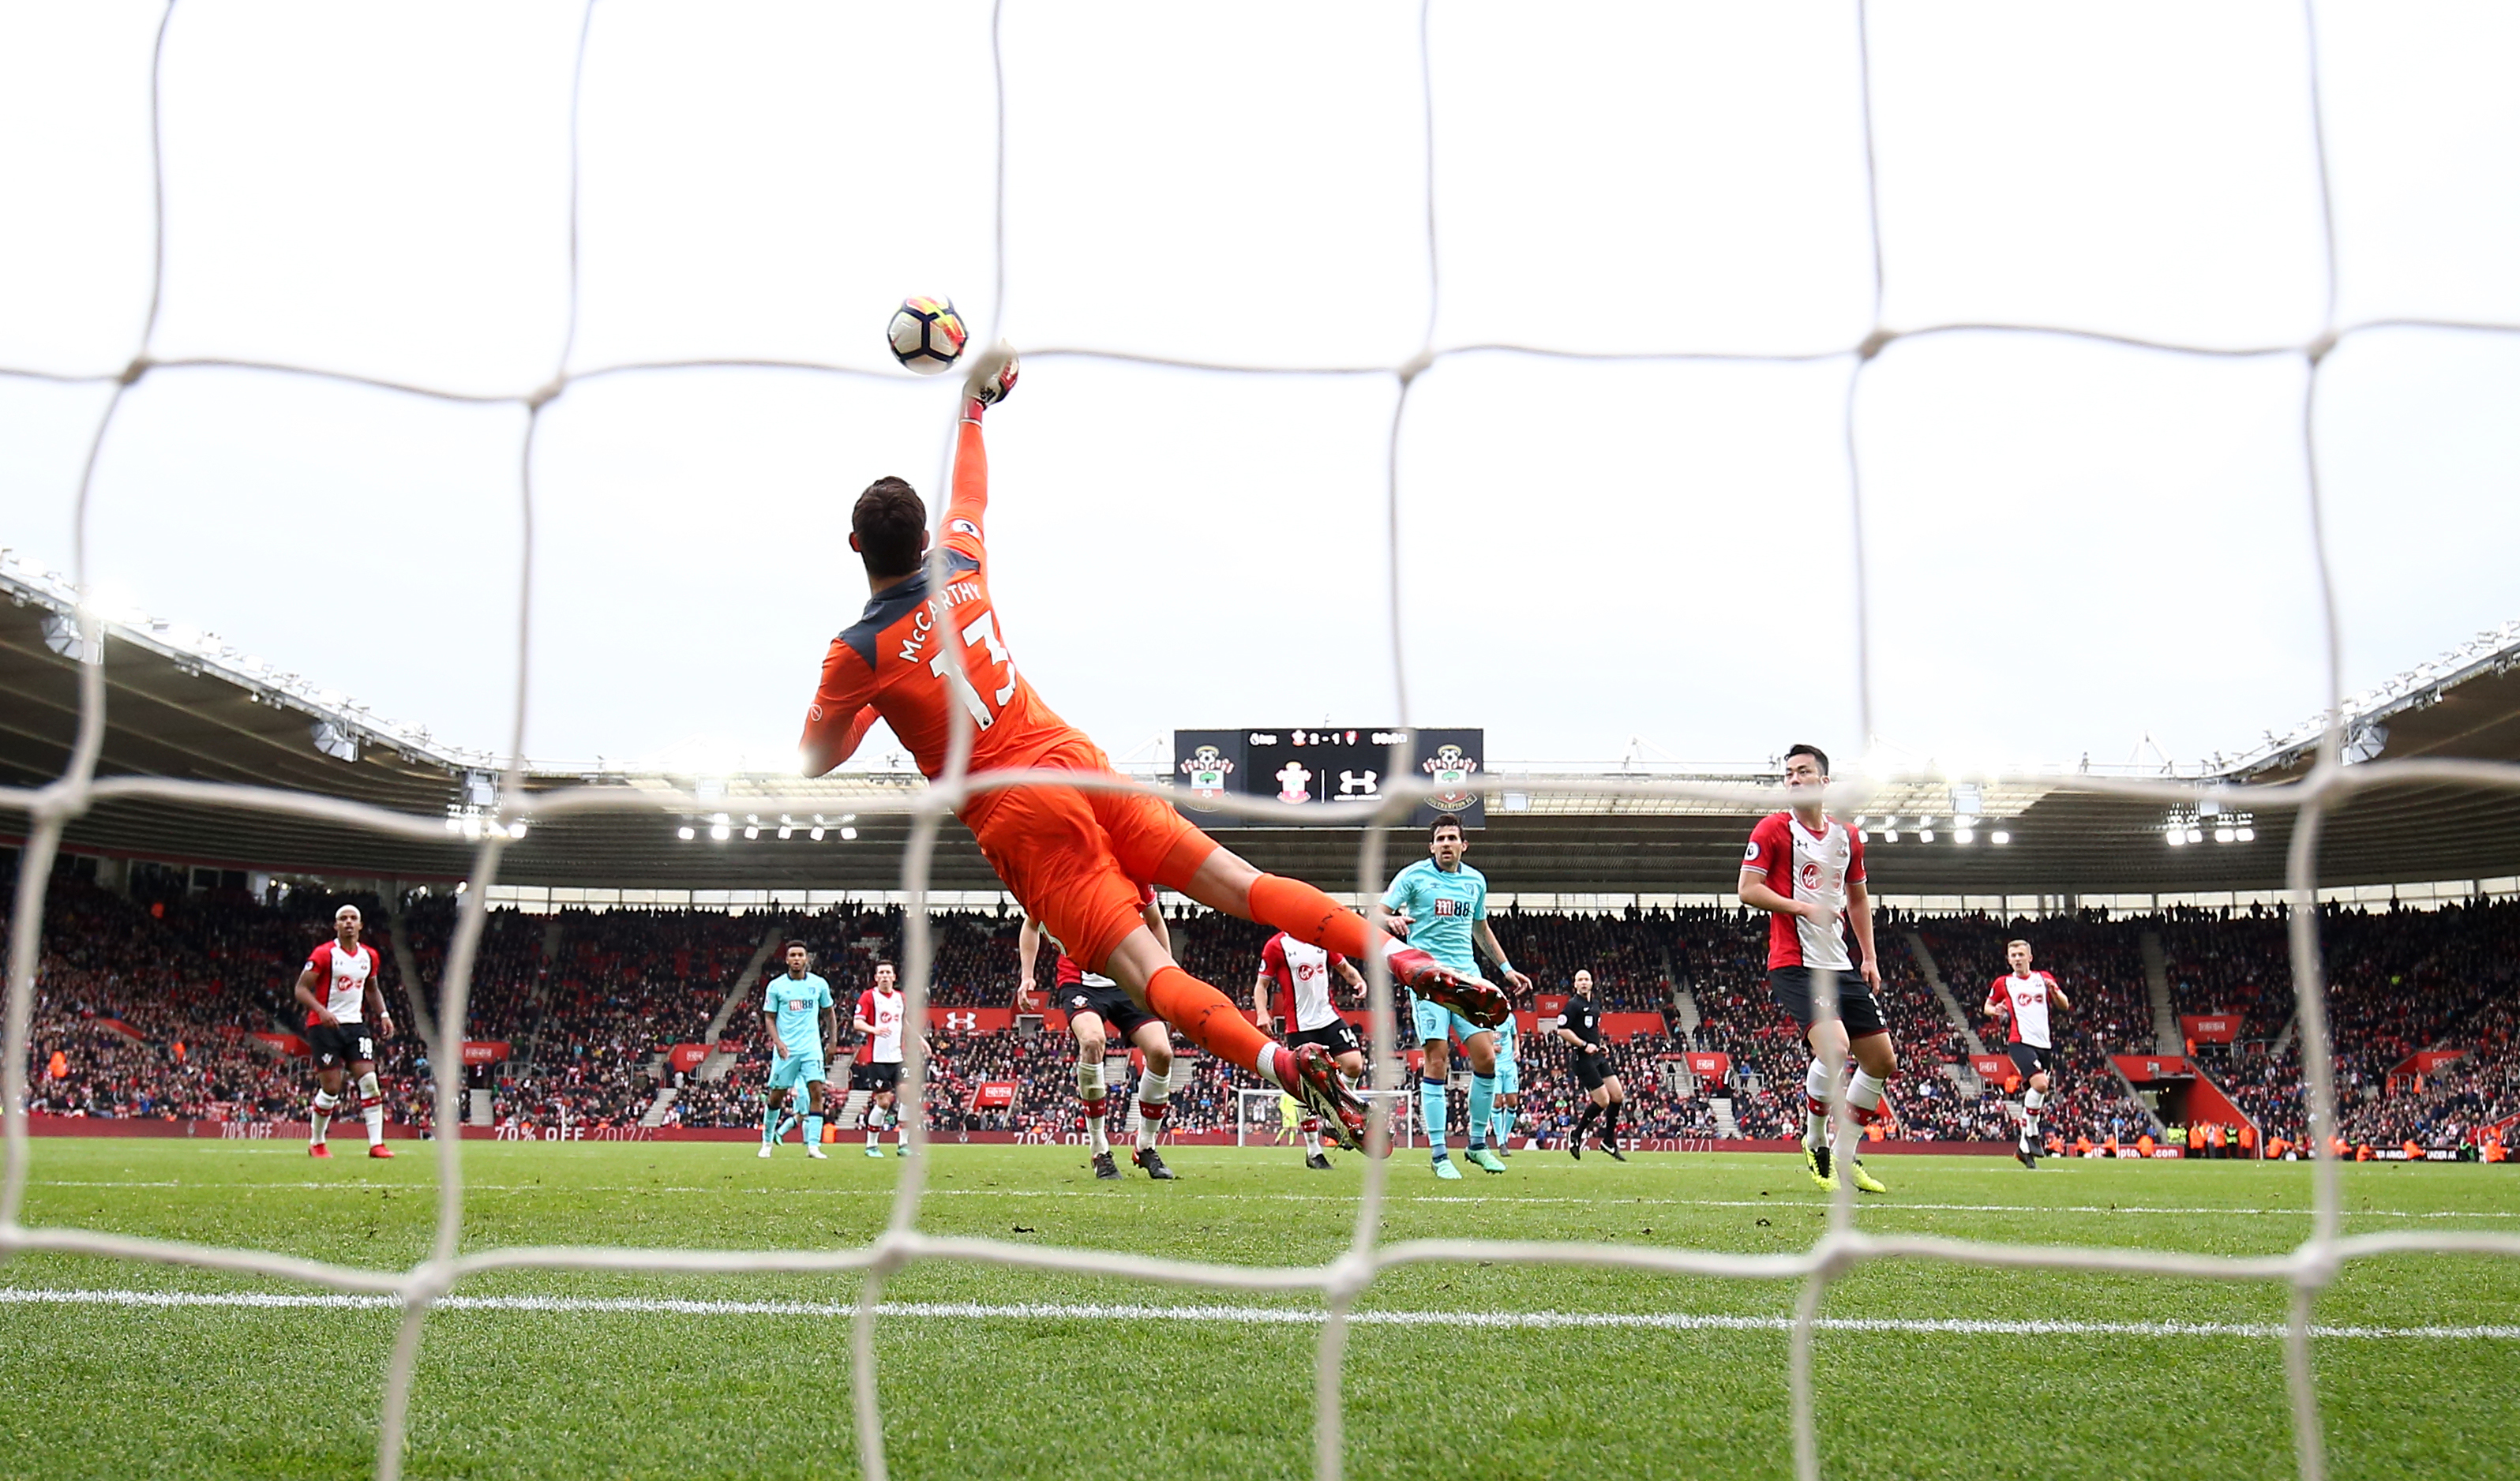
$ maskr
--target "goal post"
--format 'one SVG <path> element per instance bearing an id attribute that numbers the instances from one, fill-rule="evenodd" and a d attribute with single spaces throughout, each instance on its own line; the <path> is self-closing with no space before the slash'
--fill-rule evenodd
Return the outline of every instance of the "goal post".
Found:
<path id="1" fill-rule="evenodd" d="M 1236 1093 L 1235 1144 L 1238 1147 L 1250 1144 L 1255 1126 L 1263 1143 L 1273 1141 L 1283 1124 L 1281 1104 L 1285 1093 L 1273 1087 L 1239 1087 Z M 1386 1091 L 1367 1088 L 1355 1092 L 1372 1108 L 1376 1101 L 1389 1100 L 1391 1107 L 1393 1147 L 1417 1146 L 1416 1095 L 1409 1089 Z"/>

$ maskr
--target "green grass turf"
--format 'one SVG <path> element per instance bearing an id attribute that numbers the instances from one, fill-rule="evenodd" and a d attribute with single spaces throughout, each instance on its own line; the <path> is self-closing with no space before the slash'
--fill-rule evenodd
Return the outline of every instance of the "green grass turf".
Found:
<path id="1" fill-rule="evenodd" d="M 411 1475 L 853 1475 L 844 1317 L 469 1310 L 431 1316 L 415 1397 Z M 1065 1477 L 1107 1468 L 1190 1476 L 1309 1476 L 1313 1326 L 1133 1319 L 888 1317 L 877 1343 L 890 1457 L 896 1476 Z M 1822 1466 L 1829 1476 L 2291 1476 L 2280 1344 L 2237 1336 L 1823 1332 L 1817 1344 Z M 1785 1334 L 1779 1331 L 1358 1326 L 1343 1385 L 1352 1476 L 1790 1475 Z M 357 1476 L 369 1471 L 391 1312 L 0 1304 L 0 1476 Z M 777 1248 L 845 1246 L 878 1231 L 897 1165 L 840 1146 L 833 1161 L 756 1160 L 748 1144 L 469 1144 L 466 1248 L 547 1242 Z M 433 1155 L 410 1143 L 395 1162 L 310 1163 L 295 1144 L 50 1139 L 36 1142 L 26 1222 L 245 1245 L 391 1270 L 424 1255 L 435 1218 Z M 1179 1184 L 1096 1185 L 1076 1148 L 944 1146 L 921 1223 L 926 1231 L 1253 1264 L 1319 1262 L 1341 1253 L 1352 1231 L 1358 1161 L 1308 1174 L 1288 1149 L 1178 1148 Z M 2309 1170 L 2301 1165 L 2054 1163 L 2032 1175 L 2001 1159 L 1879 1157 L 1894 1194 L 1862 1204 L 1867 1230 L 2241 1254 L 2282 1251 L 2308 1234 Z M 1397 1161 L 1383 1235 L 1578 1238 L 1747 1251 L 1795 1250 L 1822 1228 L 1822 1196 L 1784 1157 L 1638 1154 L 1627 1164 L 1522 1151 L 1506 1175 L 1438 1186 L 1411 1154 Z M 2334 1475 L 2500 1475 L 2517 1448 L 2504 1403 L 2520 1377 L 2520 1340 L 2338 1337 L 2316 1354 Z M 2280 1323 L 2281 1289 L 2133 1276 L 1993 1272 L 1905 1261 L 1861 1267 L 1831 1288 L 1827 1316 L 2108 1322 Z M 1524 1267 L 1445 1265 L 1397 1270 L 1375 1281 L 1362 1310 L 1789 1315 L 1792 1285 Z M 2520 1261 L 2399 1258 L 2352 1266 L 2319 1302 L 2322 1324 L 2402 1326 L 2520 1324 Z M 2348 1229 L 2520 1229 L 2520 1181 L 2504 1167 L 2375 1165 L 2348 1170 Z M 1317 1307 L 1317 1301 L 927 1263 L 886 1283 L 892 1301 Z M 470 1280 L 458 1294 L 847 1301 L 855 1277 L 666 1277 L 509 1272 Z M 64 1289 L 296 1292 L 280 1283 L 77 1256 L 25 1255 L 0 1268 L 0 1285 Z"/>

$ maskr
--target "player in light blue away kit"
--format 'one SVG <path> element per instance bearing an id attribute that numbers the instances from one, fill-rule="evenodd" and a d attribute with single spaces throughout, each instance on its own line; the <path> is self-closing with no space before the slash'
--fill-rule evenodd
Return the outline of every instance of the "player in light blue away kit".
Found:
<path id="1" fill-rule="evenodd" d="M 1485 876 L 1462 861 L 1467 845 L 1459 817 L 1441 813 L 1430 826 L 1429 858 L 1410 865 L 1396 875 L 1375 913 L 1377 922 L 1454 970 L 1475 974 L 1473 945 L 1485 951 L 1514 993 L 1529 994 L 1531 981 L 1512 968 L 1485 919 L 1487 890 Z M 1460 1179 L 1446 1147 L 1448 1043 L 1458 1037 L 1473 1073 L 1468 1111 L 1468 1160 L 1488 1172 L 1503 1173 L 1505 1165 L 1486 1144 L 1497 1087 L 1497 1035 L 1446 1008 L 1412 995 L 1415 1032 L 1422 1050 L 1421 1115 L 1431 1145 L 1434 1171 L 1438 1179 Z"/>
<path id="2" fill-rule="evenodd" d="M 1491 1126 L 1491 1145 L 1499 1156 L 1510 1155 L 1509 1142 L 1518 1107 L 1519 1079 L 1517 1058 L 1519 1040 L 1518 1017 L 1509 1014 L 1497 1029 L 1495 1104 Z"/>
<path id="3" fill-rule="evenodd" d="M 781 1133 L 780 1113 L 797 1084 L 806 1086 L 809 1107 L 804 1123 L 804 1147 L 809 1158 L 827 1158 L 820 1146 L 826 1085 L 827 1047 L 836 1039 L 836 1011 L 827 980 L 809 970 L 810 954 L 803 941 L 788 941 L 784 949 L 786 971 L 766 984 L 761 1015 L 773 1057 L 764 1107 L 760 1158 L 772 1157 L 776 1139 Z"/>

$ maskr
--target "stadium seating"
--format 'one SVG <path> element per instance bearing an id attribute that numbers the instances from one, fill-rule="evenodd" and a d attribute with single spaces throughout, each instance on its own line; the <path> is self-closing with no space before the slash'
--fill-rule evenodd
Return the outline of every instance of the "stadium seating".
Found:
<path id="1" fill-rule="evenodd" d="M 416 895 L 402 914 L 405 953 L 393 949 L 394 920 L 377 900 L 298 890 L 277 904 L 178 890 L 116 894 L 65 871 L 50 890 L 30 1066 L 29 1107 L 61 1114 L 266 1120 L 303 1114 L 306 1069 L 257 1034 L 292 1033 L 304 1016 L 290 997 L 295 970 L 344 899 L 363 908 L 392 1011 L 411 1025 L 401 956 L 431 983 L 442 970 L 456 900 Z M 1884 1007 L 1907 1062 L 1892 1095 L 1899 1137 L 1937 1141 L 2010 1141 L 2014 1127 L 2002 1087 L 1959 1072 L 1967 1049 L 1906 942 L 1915 930 L 1992 1052 L 2001 1040 L 1976 1014 L 2010 936 L 2027 935 L 2076 1006 L 2057 1020 L 2064 1067 L 2045 1123 L 2061 1136 L 2131 1140 L 2153 1124 L 2105 1056 L 2155 1051 L 2141 938 L 2158 934 L 2178 1012 L 2241 1015 L 2237 1043 L 2187 1045 L 2196 1065 L 2270 1135 L 2298 1143 L 2304 1126 L 2285 923 L 2272 913 L 2182 910 L 2115 920 L 2093 913 L 2024 922 L 1957 915 L 1879 922 Z M 853 908 L 799 917 L 671 911 L 490 913 L 479 948 L 468 1038 L 510 1042 L 514 1058 L 497 1073 L 493 1117 L 521 1127 L 637 1125 L 664 1076 L 677 1087 L 667 1125 L 755 1125 L 764 1071 L 754 1017 L 739 1003 L 720 1045 L 734 1056 L 725 1078 L 674 1077 L 658 1063 L 663 1049 L 701 1038 L 766 937 L 808 940 L 845 1013 L 876 961 L 901 959 L 901 910 Z M 1577 967 L 1592 969 L 1605 1010 L 1665 1012 L 1672 1037 L 1642 1036 L 1611 1050 L 1630 1097 L 1623 1128 L 1641 1138 L 1717 1137 L 1723 1096 L 1739 1136 L 1779 1138 L 1799 1131 L 1804 1050 L 1766 998 L 1763 921 L 1744 911 L 1697 909 L 1608 913 L 1504 911 L 1498 929 L 1543 992 L 1561 991 Z M 2329 912 L 2321 923 L 2344 1131 L 2354 1143 L 2453 1144 L 2520 1111 L 2519 905 L 2497 903 L 2428 912 Z M 1061 1034 L 939 1033 L 929 1113 L 940 1129 L 1058 1134 L 1075 1129 L 1070 1044 Z M 958 910 L 936 916 L 936 1007 L 1005 1007 L 1012 1001 L 1018 918 Z M 1202 913 L 1170 922 L 1184 965 L 1241 997 L 1267 932 L 1249 923 Z M 1520 1135 L 1562 1136 L 1579 1110 L 1558 1043 L 1533 1034 L 1525 1043 Z M 1194 1055 L 1192 1079 L 1174 1097 L 1173 1126 L 1184 1131 L 1231 1130 L 1241 1074 Z M 428 1123 L 425 1048 L 408 1036 L 386 1054 L 394 1119 Z M 1732 1084 L 1702 1084 L 1668 1057 L 1689 1048 L 1731 1055 Z M 2468 1057 L 2422 1077 L 2391 1074 L 2419 1049 L 2470 1049 Z M 1016 1084 L 1012 1108 L 971 1109 L 977 1085 Z M 1688 1043 L 1675 1003 L 1684 991 L 1700 1016 Z"/>

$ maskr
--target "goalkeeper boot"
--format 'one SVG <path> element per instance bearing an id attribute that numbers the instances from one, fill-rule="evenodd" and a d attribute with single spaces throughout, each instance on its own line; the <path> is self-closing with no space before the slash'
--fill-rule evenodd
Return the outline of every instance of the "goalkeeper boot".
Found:
<path id="1" fill-rule="evenodd" d="M 1831 1150 L 1825 1146 L 1816 1146 L 1807 1143 L 1804 1146 L 1807 1168 L 1814 1185 L 1824 1190 L 1834 1191 L 1837 1186 L 1836 1180 L 1832 1174 Z"/>
<path id="2" fill-rule="evenodd" d="M 1490 1174 L 1501 1174 L 1507 1170 L 1502 1160 L 1487 1146 L 1470 1147 L 1466 1153 L 1466 1160 Z"/>
<path id="3" fill-rule="evenodd" d="M 1177 1175 L 1165 1165 L 1156 1149 L 1151 1147 L 1137 1148 L 1133 1153 L 1133 1160 L 1136 1166 L 1145 1171 L 1149 1179 L 1156 1181 L 1172 1181 L 1177 1179 Z"/>
<path id="4" fill-rule="evenodd" d="M 1283 1052 L 1288 1056 L 1281 1062 L 1291 1083 L 1285 1087 L 1307 1109 L 1322 1119 L 1325 1130 L 1342 1149 L 1354 1151 L 1363 1147 L 1367 1122 L 1365 1104 L 1343 1079 L 1328 1051 L 1320 1044 L 1305 1044 Z"/>
<path id="5" fill-rule="evenodd" d="M 1460 1181 L 1462 1176 L 1449 1155 L 1437 1155 L 1433 1160 L 1433 1171 L 1436 1178 L 1443 1181 Z"/>
<path id="6" fill-rule="evenodd" d="M 1105 1151 L 1094 1155 L 1091 1161 L 1097 1181 L 1119 1181 L 1125 1176 L 1118 1170 L 1114 1162 L 1112 1153 Z"/>
<path id="7" fill-rule="evenodd" d="M 1848 1171 L 1856 1188 L 1863 1192 L 1880 1194 L 1889 1192 L 1888 1188 L 1868 1172 L 1858 1158 L 1850 1157 L 1847 1161 Z"/>
<path id="8" fill-rule="evenodd" d="M 1480 1028 L 1496 1028 L 1511 1013 L 1510 1000 L 1504 991 L 1474 975 L 1465 976 L 1436 962 L 1430 955 L 1417 948 L 1402 948 L 1390 954 L 1387 962 L 1396 979 L 1418 997 L 1451 1010 Z"/>
<path id="9" fill-rule="evenodd" d="M 1316 1151 L 1307 1154 L 1304 1165 L 1309 1170 L 1333 1170 L 1333 1165 L 1324 1153 Z"/>
<path id="10" fill-rule="evenodd" d="M 966 420 L 977 420 L 980 411 L 1007 398 L 1018 377 L 1019 362 L 1011 344 L 1003 340 L 976 357 L 965 380 Z"/>

